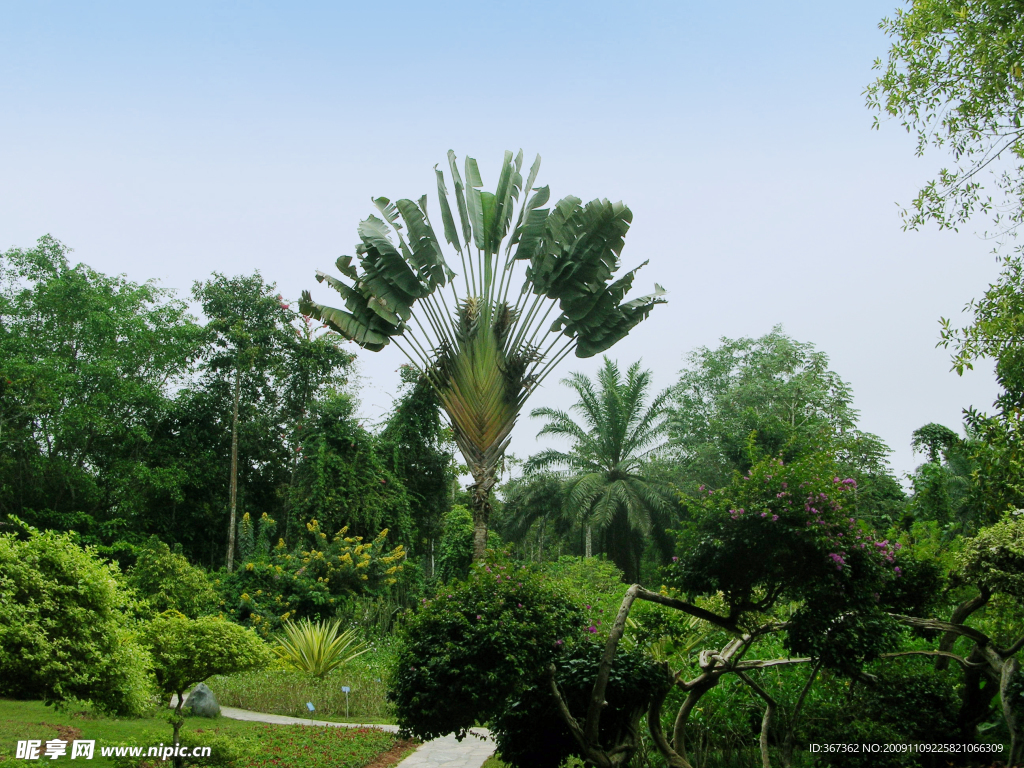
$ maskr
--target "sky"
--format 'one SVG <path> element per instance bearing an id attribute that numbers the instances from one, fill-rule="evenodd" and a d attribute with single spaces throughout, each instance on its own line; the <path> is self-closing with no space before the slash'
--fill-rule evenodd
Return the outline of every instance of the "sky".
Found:
<path id="1" fill-rule="evenodd" d="M 954 232 L 902 232 L 898 210 L 949 159 L 934 151 L 916 158 L 914 140 L 894 121 L 875 131 L 862 94 L 890 43 L 876 25 L 900 0 L 765 3 L 613 2 L 220 2 L 0 2 L 0 249 L 29 246 L 47 232 L 74 249 L 72 259 L 136 281 L 156 279 L 182 296 L 214 270 L 231 276 L 258 270 L 289 299 L 308 289 L 324 304 L 338 298 L 313 278 L 355 247 L 357 223 L 374 211 L 370 197 L 436 197 L 433 170 L 449 149 L 478 159 L 486 187 L 493 186 L 504 149 L 543 156 L 538 185 L 550 184 L 552 196 L 623 200 L 635 214 L 623 253 L 624 269 L 649 260 L 635 282 L 638 295 L 663 284 L 670 300 L 608 353 L 624 367 L 640 359 L 659 390 L 675 382 L 690 350 L 729 338 L 762 336 L 779 323 L 792 338 L 816 345 L 853 390 L 861 428 L 885 439 L 898 477 L 921 462 L 910 450 L 911 431 L 932 421 L 958 429 L 965 406 L 989 407 L 997 390 L 988 364 L 960 377 L 950 371 L 950 352 L 936 347 L 941 316 L 966 325 L 964 306 L 998 276 L 991 243 L 978 236 L 986 222 Z M 362 412 L 368 421 L 379 420 L 396 395 L 401 354 L 391 347 L 379 353 L 360 352 Z M 568 358 L 526 406 L 569 407 L 574 398 L 558 380 L 573 371 L 593 374 L 601 360 Z M 522 459 L 537 450 L 540 423 L 523 414 L 510 450 Z"/>

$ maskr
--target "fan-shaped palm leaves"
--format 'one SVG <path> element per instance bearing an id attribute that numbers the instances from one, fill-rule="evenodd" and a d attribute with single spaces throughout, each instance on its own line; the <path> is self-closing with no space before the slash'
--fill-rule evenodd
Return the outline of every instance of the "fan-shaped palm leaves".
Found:
<path id="1" fill-rule="evenodd" d="M 335 264 L 345 280 L 319 273 L 316 278 L 337 290 L 344 299 L 344 309 L 321 305 L 304 292 L 299 308 L 370 351 L 394 344 L 430 379 L 449 418 L 456 439 L 474 479 L 475 558 L 483 557 L 489 511 L 489 496 L 496 479 L 495 469 L 509 442 L 514 423 L 529 394 L 569 351 L 586 358 L 609 348 L 648 315 L 664 291 L 625 302 L 636 268 L 612 282 L 632 213 L 622 204 L 599 199 L 583 205 L 577 197 L 567 197 L 548 208 L 549 188 L 534 188 L 540 164 L 539 155 L 524 179 L 521 173 L 523 156 L 505 152 L 495 192 L 485 192 L 476 160 L 465 159 L 465 182 L 450 150 L 448 161 L 455 205 L 453 210 L 444 173 L 435 168 L 444 239 L 459 255 L 460 276 L 449 266 L 428 215 L 426 195 L 417 200 L 378 198 L 373 201 L 379 212 L 359 224 L 358 268 L 350 255 L 340 257 Z"/>
<path id="2" fill-rule="evenodd" d="M 548 408 L 535 409 L 531 415 L 548 419 L 538 436 L 548 434 L 563 437 L 572 442 L 569 452 L 547 449 L 532 457 L 526 464 L 527 473 L 556 469 L 567 483 L 565 497 L 569 510 L 586 532 L 586 555 L 591 556 L 591 531 L 597 531 L 609 556 L 623 570 L 628 581 L 635 581 L 639 574 L 640 559 L 647 541 L 652 537 L 666 548 L 665 529 L 671 522 L 676 505 L 670 487 L 651 476 L 648 470 L 650 457 L 661 447 L 666 431 L 665 419 L 667 392 L 661 393 L 645 408 L 645 402 L 650 385 L 650 372 L 640 370 L 639 363 L 632 365 L 623 380 L 617 364 L 606 358 L 597 376 L 597 385 L 583 374 L 575 373 L 563 382 L 576 391 L 580 399 L 571 409 L 580 419 L 565 411 Z"/>

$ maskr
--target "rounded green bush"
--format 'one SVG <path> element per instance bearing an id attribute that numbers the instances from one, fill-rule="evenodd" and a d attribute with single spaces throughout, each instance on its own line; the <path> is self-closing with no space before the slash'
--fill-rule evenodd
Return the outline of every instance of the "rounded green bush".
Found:
<path id="1" fill-rule="evenodd" d="M 433 600 L 424 599 L 419 609 L 405 624 L 388 695 L 395 704 L 398 723 L 405 731 L 425 740 L 454 732 L 460 734 L 477 723 L 486 722 L 502 711 L 508 698 L 517 694 L 554 658 L 569 637 L 576 635 L 586 627 L 582 613 L 540 576 L 523 565 L 511 561 L 495 560 L 473 565 L 468 579 L 443 586 Z"/>
<path id="2" fill-rule="evenodd" d="M 119 584 L 120 573 L 114 565 L 99 558 L 91 548 L 79 546 L 69 534 L 27 529 L 27 539 L 10 534 L 0 535 L 0 696 L 41 699 L 52 703 L 74 698 L 91 701 L 99 708 L 117 714 L 136 714 L 148 707 L 151 690 L 149 656 L 137 642 L 130 618 L 135 606 L 129 592 Z"/>

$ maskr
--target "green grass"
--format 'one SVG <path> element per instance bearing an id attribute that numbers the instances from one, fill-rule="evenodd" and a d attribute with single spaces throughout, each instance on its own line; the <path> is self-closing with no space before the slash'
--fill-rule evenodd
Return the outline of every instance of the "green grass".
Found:
<path id="1" fill-rule="evenodd" d="M 386 686 L 382 679 L 383 673 L 377 669 L 359 664 L 350 664 L 335 670 L 320 680 L 305 673 L 282 669 L 269 669 L 223 677 L 214 677 L 207 681 L 221 705 L 261 712 L 339 722 L 380 723 L 394 723 L 392 710 L 385 698 Z M 343 685 L 350 688 L 347 713 Z M 306 702 L 313 702 L 316 711 L 310 716 Z"/>
<path id="2" fill-rule="evenodd" d="M 222 742 L 226 740 L 243 753 L 237 768 L 277 768 L 281 766 L 303 765 L 312 768 L 360 768 L 397 745 L 395 734 L 371 729 L 271 725 L 220 719 L 188 718 L 182 730 L 184 742 L 205 741 L 211 737 Z M 17 741 L 32 739 L 62 739 L 69 742 L 75 739 L 92 739 L 96 741 L 95 758 L 85 764 L 97 768 L 115 768 L 113 759 L 100 756 L 100 747 L 114 745 L 126 745 L 147 747 L 170 743 L 171 728 L 164 713 L 137 719 L 120 719 L 96 715 L 88 710 L 59 712 L 38 702 L 15 701 L 0 699 L 0 764 L 9 763 L 13 767 L 23 762 L 14 758 Z M 71 761 L 69 754 L 55 760 L 45 759 L 48 765 L 79 765 L 81 760 Z M 170 761 L 154 765 L 170 766 Z"/>

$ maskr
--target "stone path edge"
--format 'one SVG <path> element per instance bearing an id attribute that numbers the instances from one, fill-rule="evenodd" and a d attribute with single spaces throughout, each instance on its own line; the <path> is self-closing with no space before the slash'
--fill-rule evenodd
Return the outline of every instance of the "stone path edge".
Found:
<path id="1" fill-rule="evenodd" d="M 478 768 L 494 753 L 494 744 L 486 728 L 473 728 L 462 742 L 457 741 L 453 734 L 424 743 L 412 754 L 403 760 L 396 768 Z M 375 728 L 391 732 L 398 732 L 398 726 L 387 724 L 366 724 L 334 722 L 255 712 L 232 707 L 221 706 L 221 715 L 230 719 L 271 724 L 339 727 L 348 728 Z M 177 706 L 177 696 L 171 699 L 169 707 Z"/>

